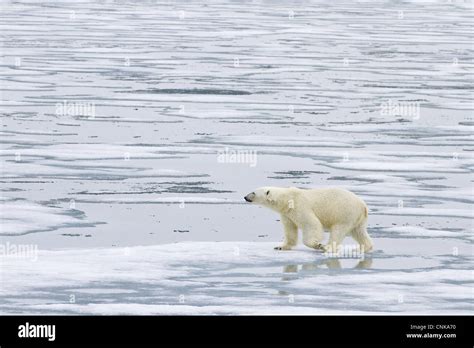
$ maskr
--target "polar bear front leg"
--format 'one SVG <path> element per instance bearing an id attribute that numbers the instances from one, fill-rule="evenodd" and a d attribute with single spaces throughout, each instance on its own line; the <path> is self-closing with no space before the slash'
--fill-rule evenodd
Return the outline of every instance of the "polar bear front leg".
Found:
<path id="1" fill-rule="evenodd" d="M 322 250 L 324 251 L 324 246 L 322 245 L 322 241 L 324 236 L 324 232 L 323 227 L 321 223 L 317 217 L 311 212 L 306 212 L 302 219 L 304 222 L 301 227 L 303 232 L 303 243 L 308 247 L 315 249 Z"/>
<path id="2" fill-rule="evenodd" d="M 293 247 L 296 246 L 298 237 L 298 230 L 297 225 L 293 223 L 290 219 L 283 215 L 281 215 L 281 221 L 284 227 L 284 242 L 282 246 L 275 247 L 274 249 L 277 250 L 289 250 Z"/>

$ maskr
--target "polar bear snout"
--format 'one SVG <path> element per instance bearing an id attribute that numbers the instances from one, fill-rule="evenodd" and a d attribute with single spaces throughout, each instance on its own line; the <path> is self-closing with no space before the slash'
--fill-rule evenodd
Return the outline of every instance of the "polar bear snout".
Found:
<path id="1" fill-rule="evenodd" d="M 253 192 L 250 193 L 244 197 L 245 201 L 250 202 L 252 202 L 253 201 L 255 197 L 255 193 Z"/>

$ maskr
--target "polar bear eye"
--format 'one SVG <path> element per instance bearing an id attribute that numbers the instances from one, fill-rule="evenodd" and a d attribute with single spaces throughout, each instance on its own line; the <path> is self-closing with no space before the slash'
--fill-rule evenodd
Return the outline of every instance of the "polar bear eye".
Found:
<path id="1" fill-rule="evenodd" d="M 266 195 L 269 195 L 270 191 L 269 189 L 266 193 Z"/>

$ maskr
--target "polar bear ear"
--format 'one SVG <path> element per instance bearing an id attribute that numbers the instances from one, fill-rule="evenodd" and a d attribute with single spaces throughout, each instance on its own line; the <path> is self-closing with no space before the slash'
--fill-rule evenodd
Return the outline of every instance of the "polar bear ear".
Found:
<path id="1" fill-rule="evenodd" d="M 274 193 L 271 192 L 271 190 L 267 190 L 265 194 L 267 196 L 265 196 L 267 201 L 271 203 L 274 203 L 275 201 Z"/>

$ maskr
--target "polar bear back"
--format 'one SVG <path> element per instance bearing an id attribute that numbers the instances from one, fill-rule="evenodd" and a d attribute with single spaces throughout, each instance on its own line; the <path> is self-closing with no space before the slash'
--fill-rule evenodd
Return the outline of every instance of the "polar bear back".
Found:
<path id="1" fill-rule="evenodd" d="M 318 189 L 309 189 L 301 190 L 300 193 L 305 202 L 311 206 L 311 208 L 322 224 L 326 228 L 330 228 L 336 224 L 350 224 L 355 225 L 367 218 L 368 212 L 367 206 L 363 200 L 351 192 L 347 190 L 339 188 L 322 188 Z"/>

